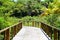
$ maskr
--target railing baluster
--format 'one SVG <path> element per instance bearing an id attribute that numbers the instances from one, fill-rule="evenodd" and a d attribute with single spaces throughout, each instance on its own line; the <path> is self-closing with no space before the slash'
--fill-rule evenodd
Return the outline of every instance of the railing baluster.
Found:
<path id="1" fill-rule="evenodd" d="M 54 29 L 54 40 L 58 40 L 58 30 Z"/>
<path id="2" fill-rule="evenodd" d="M 16 27 L 18 26 L 14 26 L 13 29 L 13 36 L 15 36 L 17 32 L 17 28 Z"/>
<path id="3" fill-rule="evenodd" d="M 22 23 L 19 23 L 18 25 L 19 31 L 22 27 Z"/>
<path id="4" fill-rule="evenodd" d="M 48 34 L 51 39 L 52 39 L 52 28 L 47 26 L 48 27 L 48 30 L 47 31 L 48 31 Z M 49 31 L 48 30 L 49 30 Z"/>
<path id="5" fill-rule="evenodd" d="M 10 30 L 8 28 L 4 33 L 4 40 L 10 40 Z"/>

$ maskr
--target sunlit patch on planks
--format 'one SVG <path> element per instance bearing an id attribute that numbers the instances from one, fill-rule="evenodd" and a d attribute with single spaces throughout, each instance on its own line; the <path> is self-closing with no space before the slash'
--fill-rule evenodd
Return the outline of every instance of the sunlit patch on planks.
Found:
<path id="1" fill-rule="evenodd" d="M 15 40 L 50 40 L 50 38 L 40 29 L 42 28 L 30 27 L 24 27 L 16 34 L 18 35 L 14 35 L 16 36 L 12 39 Z"/>

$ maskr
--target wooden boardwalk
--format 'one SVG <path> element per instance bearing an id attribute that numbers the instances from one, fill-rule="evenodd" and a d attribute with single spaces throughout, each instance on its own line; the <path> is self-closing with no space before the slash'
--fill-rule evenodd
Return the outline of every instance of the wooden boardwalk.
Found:
<path id="1" fill-rule="evenodd" d="M 41 28 L 31 27 L 24 27 L 16 34 L 18 35 L 14 35 L 16 36 L 11 40 L 50 40 L 50 39 L 44 32 Z"/>
<path id="2" fill-rule="evenodd" d="M 60 29 L 42 22 L 35 22 L 35 21 L 32 21 L 32 25 L 24 26 L 22 25 L 22 22 L 20 22 L 11 26 L 3 29 L 4 29 L 0 30 L 0 33 L 2 35 L 2 33 L 5 33 L 3 35 L 4 36 L 4 39 L 3 40 L 11 40 L 12 39 L 12 40 L 60 40 Z M 36 27 L 39 27 L 39 28 L 36 28 Z M 28 24 L 30 23 L 28 22 Z M 38 26 L 36 26 L 38 24 Z M 33 26 L 31 27 L 31 26 Z M 45 30 L 43 31 L 43 30 Z M 12 36 L 11 35 L 12 34 Z M 53 37 L 53 36 L 55 36 Z M 11 38 L 12 37 L 12 38 Z M 13 38 L 13 39 L 12 39 Z"/>

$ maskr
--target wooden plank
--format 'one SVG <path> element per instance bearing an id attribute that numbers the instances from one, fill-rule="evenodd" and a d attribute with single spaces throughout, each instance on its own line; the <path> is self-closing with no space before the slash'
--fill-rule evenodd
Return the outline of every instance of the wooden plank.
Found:
<path id="1" fill-rule="evenodd" d="M 54 29 L 54 40 L 58 40 L 58 30 Z"/>
<path id="2" fill-rule="evenodd" d="M 10 40 L 10 33 L 9 29 L 7 29 L 4 34 L 4 40 Z"/>

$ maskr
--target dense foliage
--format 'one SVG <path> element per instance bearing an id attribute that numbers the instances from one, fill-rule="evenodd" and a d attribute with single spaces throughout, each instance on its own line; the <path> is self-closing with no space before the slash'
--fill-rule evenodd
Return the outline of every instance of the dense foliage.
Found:
<path id="1" fill-rule="evenodd" d="M 18 22 L 19 19 L 17 18 L 21 18 L 27 16 L 35 16 L 40 15 L 43 11 L 40 9 L 45 6 L 43 5 L 42 5 L 40 1 L 36 0 L 26 0 L 28 1 L 24 0 L 16 0 L 18 1 L 12 0 L 0 0 L 0 26 L 1 24 L 0 29 L 2 29 L 9 26 L 14 24 L 14 23 Z"/>
<path id="2" fill-rule="evenodd" d="M 15 0 L 0 0 L 0 29 L 3 29 L 3 28 L 13 25 L 15 23 L 19 22 L 19 20 L 22 20 L 23 21 L 27 20 L 28 21 L 29 20 L 30 21 L 30 20 L 34 20 L 37 21 L 38 20 L 38 21 L 42 21 L 53 26 L 60 27 L 60 1 L 59 0 L 44 0 L 43 2 L 42 0 L 16 0 L 16 1 Z M 26 18 L 25 16 L 27 16 Z M 42 13 L 42 14 L 41 13 Z M 40 15 L 41 14 L 41 15 Z M 36 17 L 35 17 L 36 16 Z M 39 17 L 40 16 L 40 17 Z M 22 18 L 23 17 L 23 18 Z"/>
<path id="3" fill-rule="evenodd" d="M 56 0 L 55 0 L 51 3 L 49 3 L 48 8 L 45 8 L 44 12 L 41 16 L 41 20 L 44 22 L 48 24 L 56 27 L 60 27 L 60 1 Z"/>

